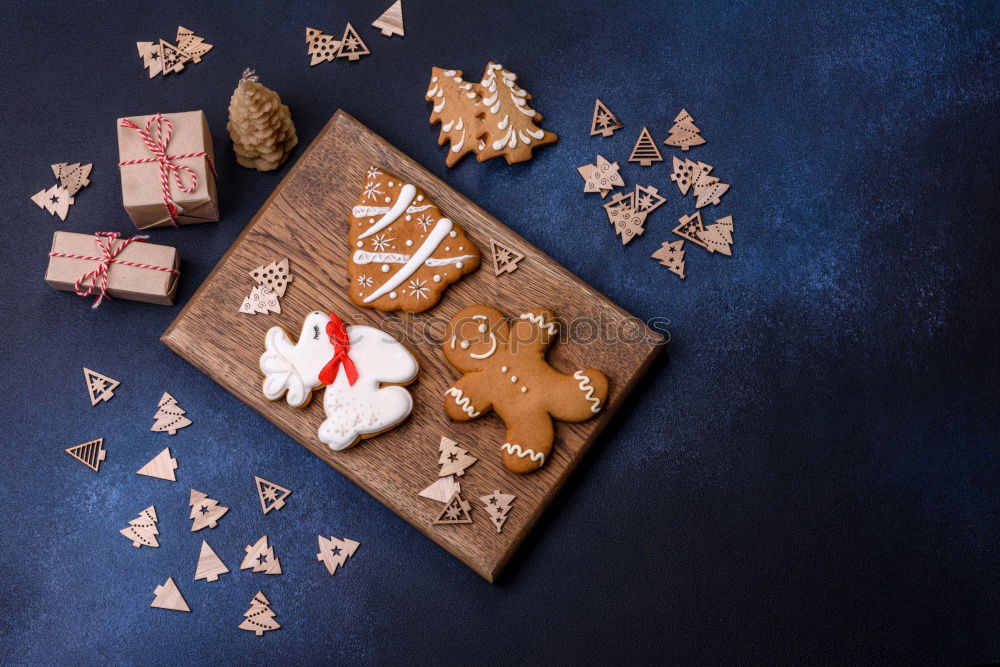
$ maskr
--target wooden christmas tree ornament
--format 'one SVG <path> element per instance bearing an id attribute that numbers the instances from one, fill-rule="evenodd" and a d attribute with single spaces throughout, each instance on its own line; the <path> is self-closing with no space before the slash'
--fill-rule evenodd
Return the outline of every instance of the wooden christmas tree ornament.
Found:
<path id="1" fill-rule="evenodd" d="M 184 64 L 192 58 L 176 47 L 165 40 L 161 39 L 159 42 L 162 64 L 162 74 L 165 76 L 171 73 L 178 73 L 184 69 Z"/>
<path id="2" fill-rule="evenodd" d="M 261 84 L 253 69 L 245 69 L 230 99 L 227 128 L 233 143 L 233 149 L 240 165 L 262 171 L 274 170 L 284 163 L 298 142 L 296 131 L 287 105 L 283 104 L 277 93 Z"/>
<path id="3" fill-rule="evenodd" d="M 421 491 L 418 495 L 438 502 L 445 503 L 449 501 L 455 494 L 461 492 L 461 484 L 455 481 L 455 475 L 448 475 L 437 480 L 432 484 Z"/>
<path id="4" fill-rule="evenodd" d="M 700 212 L 695 212 L 694 214 L 680 217 L 678 226 L 674 228 L 673 233 L 693 243 L 702 247 L 706 247 L 704 241 L 701 240 L 700 235 L 704 230 Z"/>
<path id="5" fill-rule="evenodd" d="M 614 131 L 623 127 L 623 126 L 613 112 L 598 98 L 595 103 L 590 133 L 590 137 L 599 134 L 604 137 L 608 137 L 612 135 Z"/>
<path id="6" fill-rule="evenodd" d="M 261 265 L 249 272 L 249 274 L 258 284 L 262 284 L 266 286 L 272 291 L 276 293 L 279 298 L 284 296 L 288 283 L 292 282 L 294 277 L 290 275 L 289 268 L 289 263 L 287 257 L 279 261 L 273 261 L 266 266 Z"/>
<path id="7" fill-rule="evenodd" d="M 252 315 L 257 314 L 266 314 L 271 312 L 280 313 L 280 304 L 277 295 L 270 290 L 266 285 L 257 285 L 252 288 L 250 293 L 243 301 L 239 309 L 239 312 Z"/>
<path id="8" fill-rule="evenodd" d="M 372 23 L 372 26 L 380 30 L 382 35 L 388 37 L 392 37 L 393 35 L 404 36 L 404 31 L 401 0 L 396 0 L 381 16 Z"/>
<path id="9" fill-rule="evenodd" d="M 467 450 L 457 446 L 455 442 L 443 436 L 442 435 L 439 447 L 440 454 L 438 463 L 442 466 L 439 472 L 439 477 L 445 477 L 451 475 L 462 476 L 467 468 L 477 461 L 476 458 L 468 454 Z"/>
<path id="10" fill-rule="evenodd" d="M 259 591 L 252 600 L 249 608 L 244 614 L 245 619 L 238 628 L 253 632 L 259 637 L 268 631 L 279 629 L 281 626 L 275 619 L 276 614 L 271 610 L 269 602 L 262 592 Z"/>
<path id="11" fill-rule="evenodd" d="M 693 119 L 687 111 L 682 109 L 675 119 L 674 124 L 669 132 L 669 136 L 664 142 L 667 146 L 679 147 L 684 151 L 688 150 L 693 146 L 700 145 L 706 143 L 705 139 L 700 136 L 700 130 L 694 123 Z"/>
<path id="12" fill-rule="evenodd" d="M 710 204 L 717 205 L 721 202 L 721 196 L 727 192 L 731 185 L 725 183 L 721 183 L 718 178 L 712 177 L 704 177 L 694 184 L 694 192 L 696 199 L 695 209 L 702 208 Z"/>
<path id="13" fill-rule="evenodd" d="M 643 224 L 647 215 L 664 203 L 666 199 L 658 194 L 658 189 L 652 186 L 642 186 L 637 184 L 635 187 L 635 210 L 643 215 Z"/>
<path id="14" fill-rule="evenodd" d="M 497 278 L 504 273 L 511 273 L 518 268 L 518 264 L 524 257 L 524 255 L 515 251 L 514 250 L 491 239 L 491 250 L 495 275 Z"/>
<path id="15" fill-rule="evenodd" d="M 136 44 L 139 55 L 142 59 L 144 68 L 148 70 L 148 75 L 150 79 L 162 73 L 162 54 L 158 43 L 148 42 L 137 42 Z"/>
<path id="16" fill-rule="evenodd" d="M 617 162 L 610 162 L 598 154 L 595 164 L 588 164 L 577 168 L 585 182 L 584 193 L 599 192 L 603 199 L 613 188 L 626 185 L 619 174 L 619 166 Z"/>
<path id="17" fill-rule="evenodd" d="M 681 159 L 673 156 L 672 161 L 673 172 L 670 177 L 671 181 L 676 183 L 682 196 L 686 196 L 690 188 L 702 178 L 706 176 L 712 171 L 712 167 L 702 162 L 695 162 L 688 159 Z"/>
<path id="18" fill-rule="evenodd" d="M 345 28 L 343 35 L 341 39 L 340 47 L 336 55 L 337 58 L 348 58 L 351 62 L 356 61 L 362 56 L 370 54 L 370 51 L 353 27 L 348 23 Z"/>
<path id="19" fill-rule="evenodd" d="M 682 279 L 686 277 L 684 272 L 685 268 L 684 252 L 683 248 L 684 240 L 670 242 L 664 242 L 660 248 L 652 254 L 652 257 L 659 260 L 661 264 L 667 267 L 669 271 L 677 275 Z"/>
<path id="20" fill-rule="evenodd" d="M 265 515 L 272 510 L 280 510 L 285 504 L 285 499 L 291 494 L 290 490 L 259 477 L 255 475 L 255 480 L 257 491 L 260 501 L 262 510 Z"/>
<path id="21" fill-rule="evenodd" d="M 508 518 L 507 516 L 511 509 L 511 504 L 517 497 L 511 494 L 502 494 L 499 490 L 495 490 L 492 494 L 481 496 L 480 500 L 484 505 L 487 512 L 488 513 L 497 533 L 501 533 L 502 526 Z"/>
<path id="22" fill-rule="evenodd" d="M 71 456 L 96 472 L 99 472 L 100 463 L 106 459 L 106 452 L 103 447 L 103 437 L 98 439 L 90 441 L 68 448 L 64 451 Z"/>
<path id="23" fill-rule="evenodd" d="M 727 256 L 731 256 L 731 252 L 733 224 L 731 215 L 718 220 L 715 224 L 707 225 L 704 230 L 699 232 L 699 237 L 703 242 L 704 247 L 711 253 L 718 252 Z"/>
<path id="24" fill-rule="evenodd" d="M 276 575 L 282 573 L 280 562 L 276 556 L 273 547 L 268 545 L 267 535 L 263 535 L 254 545 L 249 545 L 245 548 L 246 554 L 240 566 L 240 569 L 252 569 L 253 572 L 262 572 L 269 575 Z"/>
<path id="25" fill-rule="evenodd" d="M 219 576 L 229 572 L 229 570 L 206 541 L 203 540 L 194 578 L 196 580 L 204 580 L 207 582 L 213 582 L 218 580 Z"/>
<path id="26" fill-rule="evenodd" d="M 136 518 L 129 522 L 129 526 L 121 530 L 120 533 L 132 541 L 133 546 L 137 548 L 142 546 L 155 547 L 160 547 L 156 537 L 159 533 L 156 525 L 158 521 L 155 507 L 151 505 L 140 513 Z"/>
<path id="27" fill-rule="evenodd" d="M 176 458 L 172 458 L 170 454 L 169 448 L 166 448 L 155 457 L 137 471 L 137 474 L 169 481 L 177 481 L 174 472 L 178 466 Z"/>
<path id="28" fill-rule="evenodd" d="M 212 528 L 216 527 L 218 520 L 228 512 L 229 508 L 225 506 L 219 505 L 218 501 L 210 498 L 205 494 L 199 491 L 192 489 L 189 498 L 189 506 L 192 508 L 189 517 L 193 522 L 191 530 L 194 532 L 207 527 Z"/>
<path id="29" fill-rule="evenodd" d="M 58 163 L 51 166 L 53 172 L 63 188 L 68 191 L 69 195 L 75 195 L 81 188 L 90 184 L 89 175 L 92 169 L 91 163 L 81 165 L 80 163 Z"/>
<path id="30" fill-rule="evenodd" d="M 623 245 L 628 243 L 637 233 L 641 233 L 644 216 L 636 212 L 636 192 L 632 191 L 627 193 L 617 192 L 610 201 L 603 206 L 610 221 L 613 225 L 616 233 L 621 237 Z"/>
<path id="31" fill-rule="evenodd" d="M 154 417 L 155 421 L 150 430 L 154 432 L 166 432 L 170 435 L 175 435 L 176 431 L 191 424 L 191 421 L 185 416 L 185 412 L 178 404 L 176 400 L 170 394 L 165 392 L 158 403 L 158 409 Z"/>
<path id="32" fill-rule="evenodd" d="M 318 535 L 319 552 L 317 554 L 317 560 L 324 563 L 330 575 L 334 574 L 338 568 L 343 566 L 346 562 L 348 558 L 352 557 L 361 544 L 351 539 L 346 538 L 342 540 L 332 536 L 328 539 Z"/>
<path id="33" fill-rule="evenodd" d="M 31 197 L 32 201 L 52 215 L 57 215 L 61 220 L 65 221 L 69 208 L 75 201 L 67 189 L 59 185 L 53 185 L 47 189 L 42 190 Z"/>
<path id="34" fill-rule="evenodd" d="M 176 36 L 177 48 L 190 58 L 195 63 L 201 63 L 201 57 L 213 48 L 212 44 L 205 43 L 204 39 L 195 35 L 192 31 L 182 26 L 178 26 Z"/>
<path id="35" fill-rule="evenodd" d="M 440 514 L 431 524 L 436 525 L 463 524 L 471 524 L 472 520 L 470 515 L 471 505 L 466 501 L 462 499 L 460 493 L 456 492 L 448 501 Z"/>
<path id="36" fill-rule="evenodd" d="M 652 139 L 648 129 L 644 126 L 628 160 L 630 162 L 638 162 L 641 166 L 646 167 L 650 166 L 654 162 L 661 162 L 663 159 L 656 145 Z"/>
<path id="37" fill-rule="evenodd" d="M 165 583 L 156 587 L 153 592 L 154 599 L 150 607 L 186 612 L 190 612 L 190 609 L 178 588 L 172 578 L 168 578 Z"/>
<path id="38" fill-rule="evenodd" d="M 118 387 L 120 382 L 102 374 L 87 368 L 83 367 L 84 374 L 89 396 L 93 406 L 96 406 L 99 402 L 110 400 L 114 395 L 114 389 Z"/>
<path id="39" fill-rule="evenodd" d="M 331 62 L 337 57 L 341 44 L 334 36 L 324 34 L 321 30 L 306 27 L 306 41 L 308 46 L 307 53 L 310 57 L 310 66 L 314 66 L 319 63 L 324 61 Z"/>

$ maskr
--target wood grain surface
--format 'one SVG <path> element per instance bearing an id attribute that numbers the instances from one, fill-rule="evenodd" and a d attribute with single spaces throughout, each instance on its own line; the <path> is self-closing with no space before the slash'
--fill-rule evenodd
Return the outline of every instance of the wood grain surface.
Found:
<path id="1" fill-rule="evenodd" d="M 492 582 L 661 348 L 662 338 L 344 112 L 338 110 L 163 335 L 161 341 L 488 580 Z M 463 307 L 479 303 L 493 305 L 511 317 L 538 305 L 552 309 L 558 316 L 565 341 L 552 344 L 547 359 L 562 372 L 593 366 L 606 372 L 611 382 L 606 408 L 594 420 L 576 424 L 556 422 L 554 452 L 541 470 L 526 476 L 513 475 L 502 466 L 500 449 L 505 431 L 503 422 L 493 414 L 465 423 L 452 422 L 443 409 L 444 392 L 459 375 L 444 359 L 438 339 L 448 319 Z M 267 328 L 280 324 L 296 339 L 305 316 L 313 310 L 334 311 L 347 323 L 381 327 L 408 345 L 422 367 L 417 381 L 409 386 L 415 404 L 412 416 L 400 426 L 338 453 L 318 441 L 317 430 L 324 418 L 321 393 L 302 411 L 263 398 L 258 362 Z M 437 307 L 418 315 L 385 313 L 353 306 L 347 295 L 347 219 L 370 166 L 376 166 L 422 187 L 446 214 L 458 223 L 481 250 L 486 265 L 449 288 Z M 472 507 L 472 525 L 431 525 L 444 506 L 417 494 L 437 479 L 440 436 L 448 436 L 479 459 L 460 479 L 463 498 L 473 499 L 496 490 L 518 496 L 501 533 L 497 533 L 483 508 Z M 281 314 L 249 316 L 238 312 L 241 301 L 254 283 L 247 273 L 262 263 L 288 256 L 294 280 L 281 300 Z M 490 238 L 526 255 L 516 272 L 495 277 L 489 266 Z M 576 332 L 592 340 L 571 343 L 565 336 L 568 324 L 585 320 L 596 324 L 604 334 L 595 336 L 595 325 Z"/>

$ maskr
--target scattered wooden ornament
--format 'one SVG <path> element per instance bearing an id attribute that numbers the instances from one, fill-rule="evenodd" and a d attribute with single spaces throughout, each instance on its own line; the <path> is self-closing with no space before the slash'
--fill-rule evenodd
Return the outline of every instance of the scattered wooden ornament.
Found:
<path id="1" fill-rule="evenodd" d="M 598 154 L 595 164 L 588 164 L 577 168 L 585 182 L 584 193 L 599 192 L 603 199 L 613 188 L 626 185 L 619 174 L 619 166 L 617 162 L 610 162 Z"/>
<path id="2" fill-rule="evenodd" d="M 673 233 L 693 243 L 702 247 L 706 247 L 704 242 L 700 239 L 700 235 L 704 230 L 700 212 L 695 212 L 694 214 L 680 217 L 678 226 L 674 228 Z"/>
<path id="3" fill-rule="evenodd" d="M 667 146 L 679 147 L 684 151 L 688 150 L 693 146 L 700 145 L 706 143 L 705 139 L 700 136 L 700 130 L 694 123 L 693 119 L 687 111 L 682 109 L 675 119 L 674 124 L 669 131 L 669 136 L 664 142 Z"/>
<path id="4" fill-rule="evenodd" d="M 182 26 L 178 26 L 176 37 L 177 48 L 190 58 L 195 63 L 201 63 L 201 57 L 213 48 L 212 44 L 205 43 L 204 39 L 195 35 L 192 31 Z"/>
<path id="5" fill-rule="evenodd" d="M 99 472 L 100 463 L 106 459 L 106 452 L 103 447 L 103 437 L 98 439 L 90 441 L 68 448 L 64 451 L 71 456 L 96 472 Z"/>
<path id="6" fill-rule="evenodd" d="M 163 76 L 173 73 L 178 73 L 184 69 L 184 64 L 192 58 L 167 41 L 160 39 L 159 44 L 161 55 Z"/>
<path id="7" fill-rule="evenodd" d="M 257 314 L 266 314 L 271 312 L 280 313 L 280 304 L 277 295 L 270 290 L 266 285 L 258 285 L 253 287 L 249 295 L 244 300 L 239 308 L 239 312 L 252 315 Z"/>
<path id="8" fill-rule="evenodd" d="M 319 63 L 326 61 L 331 62 L 336 58 L 341 46 L 341 42 L 331 35 L 324 34 L 320 29 L 306 27 L 306 40 L 308 47 L 307 54 L 311 57 L 310 66 L 314 66 Z"/>
<path id="9" fill-rule="evenodd" d="M 269 575 L 276 575 L 282 573 L 280 562 L 276 556 L 273 547 L 268 545 L 267 535 L 263 535 L 255 544 L 246 546 L 246 555 L 241 564 L 240 569 L 252 569 L 253 572 L 262 572 Z"/>
<path id="10" fill-rule="evenodd" d="M 437 480 L 432 484 L 421 491 L 418 495 L 438 502 L 445 503 L 449 501 L 453 495 L 461 492 L 461 484 L 455 481 L 455 475 L 448 475 Z"/>
<path id="11" fill-rule="evenodd" d="M 137 42 L 136 44 L 139 55 L 142 59 L 144 68 L 148 70 L 148 75 L 150 79 L 162 73 L 162 54 L 158 43 L 150 42 Z"/>
<path id="12" fill-rule="evenodd" d="M 337 58 L 348 58 L 351 62 L 356 61 L 362 56 L 370 54 L 370 51 L 353 27 L 348 23 L 345 28 L 341 41 L 340 47 L 336 55 Z"/>
<path id="13" fill-rule="evenodd" d="M 603 205 L 609 220 L 613 224 L 616 233 L 621 237 L 623 245 L 628 243 L 634 236 L 641 232 L 644 217 L 637 213 L 635 206 L 635 191 L 626 193 L 618 192 L 613 196 L 612 200 Z"/>
<path id="14" fill-rule="evenodd" d="M 436 525 L 463 524 L 471 524 L 472 520 L 470 515 L 471 505 L 466 501 L 462 499 L 460 493 L 456 492 L 448 501 L 440 514 L 431 524 Z"/>
<path id="15" fill-rule="evenodd" d="M 255 475 L 255 482 L 263 513 L 266 514 L 273 510 L 280 510 L 285 504 L 285 499 L 291 494 L 290 490 L 259 477 Z"/>
<path id="16" fill-rule="evenodd" d="M 279 261 L 273 261 L 266 266 L 261 265 L 250 271 L 249 275 L 259 284 L 265 285 L 280 298 L 284 296 L 288 283 L 292 282 L 294 278 L 289 271 L 289 263 L 287 258 L 284 258 Z"/>
<path id="17" fill-rule="evenodd" d="M 682 196 L 686 196 L 689 190 L 698 180 L 707 175 L 712 171 L 712 167 L 702 162 L 697 162 L 687 159 L 681 159 L 676 156 L 672 158 L 672 164 L 673 172 L 670 177 L 671 181 L 676 183 Z"/>
<path id="18" fill-rule="evenodd" d="M 179 406 L 176 400 L 170 394 L 165 392 L 158 403 L 158 409 L 154 417 L 155 421 L 150 430 L 154 432 L 166 432 L 170 435 L 175 435 L 176 431 L 193 423 L 185 416 L 185 411 Z"/>
<path id="19" fill-rule="evenodd" d="M 721 202 L 721 196 L 727 192 L 731 185 L 725 183 L 721 183 L 718 178 L 712 177 L 704 177 L 694 184 L 694 193 L 697 198 L 695 205 L 696 209 L 701 208 L 710 204 L 717 205 Z"/>
<path id="20" fill-rule="evenodd" d="M 155 507 L 151 505 L 140 513 L 136 518 L 129 522 L 129 526 L 121 530 L 120 533 L 132 541 L 133 547 L 140 548 L 141 546 L 156 547 L 160 547 L 156 537 L 159 533 L 156 525 L 158 521 Z"/>
<path id="21" fill-rule="evenodd" d="M 229 572 L 229 570 L 206 541 L 203 540 L 200 553 L 197 564 L 194 580 L 204 580 L 207 582 L 213 582 L 218 580 L 219 576 Z"/>
<path id="22" fill-rule="evenodd" d="M 170 454 L 169 448 L 166 448 L 155 457 L 137 471 L 137 474 L 169 481 L 177 481 L 174 472 L 178 466 L 176 458 L 172 458 Z"/>
<path id="23" fill-rule="evenodd" d="M 648 129 L 644 125 L 631 154 L 627 161 L 632 162 L 638 162 L 641 166 L 646 167 L 650 166 L 653 162 L 661 162 L 663 159 L 655 143 L 652 139 Z"/>
<path id="24" fill-rule="evenodd" d="M 61 220 L 65 221 L 69 208 L 75 201 L 67 189 L 59 185 L 54 184 L 47 189 L 39 191 L 31 197 L 32 201 L 52 215 L 57 215 Z"/>
<path id="25" fill-rule="evenodd" d="M 276 615 L 271 609 L 269 602 L 262 592 L 259 591 L 252 600 L 249 608 L 244 614 L 245 619 L 239 626 L 240 629 L 255 632 L 256 636 L 260 636 L 269 631 L 278 629 L 282 626 L 274 620 Z"/>
<path id="26" fill-rule="evenodd" d="M 170 576 L 165 583 L 156 587 L 153 592 L 154 599 L 150 607 L 186 612 L 190 612 L 190 609 L 176 584 Z"/>
<path id="27" fill-rule="evenodd" d="M 595 103 L 590 133 L 590 137 L 599 134 L 604 137 L 608 137 L 612 135 L 614 131 L 623 127 L 623 126 L 613 112 L 598 98 Z"/>
<path id="28" fill-rule="evenodd" d="M 189 498 L 189 506 L 192 508 L 189 517 L 193 522 L 191 530 L 193 532 L 200 530 L 207 527 L 211 528 L 215 528 L 219 519 L 227 513 L 230 508 L 220 505 L 218 501 L 210 498 L 205 494 L 199 491 L 192 489 Z"/>
<path id="29" fill-rule="evenodd" d="M 347 559 L 354 555 L 360 545 L 359 543 L 353 540 L 346 538 L 342 540 L 332 536 L 328 539 L 318 535 L 319 552 L 317 554 L 317 560 L 323 562 L 330 575 L 334 574 L 338 567 L 342 567 L 346 563 Z"/>
<path id="30" fill-rule="evenodd" d="M 396 0 L 389 8 L 372 23 L 372 26 L 380 30 L 382 35 L 388 37 L 392 37 L 393 35 L 404 36 L 404 31 L 401 0 Z"/>
<path id="31" fill-rule="evenodd" d="M 679 240 L 672 242 L 664 242 L 660 248 L 652 254 L 652 257 L 658 259 L 662 265 L 666 266 L 668 270 L 679 276 L 681 279 L 685 279 L 685 265 L 683 245 L 684 240 Z"/>
<path id="32" fill-rule="evenodd" d="M 92 169 L 92 163 L 85 164 L 75 163 L 58 163 L 51 165 L 53 173 L 60 182 L 60 184 L 71 196 L 76 194 L 81 188 L 90 184 L 89 175 Z"/>
<path id="33" fill-rule="evenodd" d="M 717 252 L 729 256 L 732 254 L 731 248 L 733 227 L 732 216 L 727 216 L 717 220 L 715 224 L 707 225 L 703 230 L 699 232 L 699 237 L 703 242 L 704 247 L 711 253 Z"/>
<path id="34" fill-rule="evenodd" d="M 477 461 L 476 458 L 468 454 L 467 450 L 457 446 L 455 442 L 443 436 L 442 435 L 439 447 L 440 454 L 438 463 L 442 466 L 439 472 L 439 477 L 445 477 L 449 475 L 462 476 L 467 468 Z"/>
<path id="35" fill-rule="evenodd" d="M 635 187 L 635 210 L 643 215 L 643 224 L 645 221 L 645 216 L 663 204 L 667 200 L 658 193 L 658 189 L 652 186 L 644 186 L 637 184 Z"/>
<path id="36" fill-rule="evenodd" d="M 110 400 L 114 395 L 114 389 L 120 385 L 120 382 L 102 374 L 87 368 L 83 366 L 83 371 L 87 385 L 88 393 L 93 406 L 96 406 L 99 402 Z"/>
<path id="37" fill-rule="evenodd" d="M 514 250 L 491 239 L 490 242 L 495 275 L 497 278 L 504 273 L 511 273 L 518 268 L 518 264 L 524 257 L 524 255 L 515 251 Z"/>
<path id="38" fill-rule="evenodd" d="M 487 512 L 496 529 L 496 533 L 500 533 L 510 511 L 512 502 L 516 499 L 516 496 L 511 494 L 502 494 L 499 490 L 495 490 L 492 494 L 481 496 L 480 500 L 484 505 Z"/>

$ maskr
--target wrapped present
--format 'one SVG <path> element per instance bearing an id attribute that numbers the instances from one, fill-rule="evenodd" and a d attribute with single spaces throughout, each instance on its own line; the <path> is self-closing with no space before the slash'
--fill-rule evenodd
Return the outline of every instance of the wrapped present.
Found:
<path id="1" fill-rule="evenodd" d="M 211 135 L 205 114 L 201 111 L 121 118 L 117 125 L 123 205 L 138 229 L 215 221 L 219 219 L 215 169 Z"/>
<path id="2" fill-rule="evenodd" d="M 179 255 L 174 247 L 145 242 L 145 236 L 122 239 L 117 232 L 99 232 L 93 235 L 56 231 L 53 238 L 45 281 L 56 290 L 73 291 L 82 296 L 95 296 L 95 308 L 106 298 L 118 298 L 164 305 L 173 305 L 179 277 Z"/>

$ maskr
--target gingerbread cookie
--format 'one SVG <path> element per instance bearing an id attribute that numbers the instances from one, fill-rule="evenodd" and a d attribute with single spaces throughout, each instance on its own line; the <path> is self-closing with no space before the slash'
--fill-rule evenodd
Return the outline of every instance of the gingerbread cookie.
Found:
<path id="1" fill-rule="evenodd" d="M 364 187 L 348 218 L 351 255 L 347 264 L 350 277 L 349 296 L 355 305 L 386 311 L 422 312 L 436 305 L 445 289 L 480 266 L 480 252 L 461 227 L 445 216 L 433 201 L 419 188 L 372 166 L 368 171 Z"/>
<path id="2" fill-rule="evenodd" d="M 411 394 L 401 386 L 382 386 L 383 384 L 404 385 L 414 381 L 418 371 L 417 361 L 403 345 L 382 330 L 362 325 L 347 326 L 335 315 L 314 311 L 307 316 L 297 343 L 293 344 L 285 330 L 276 326 L 267 331 L 264 351 L 260 358 L 260 367 L 265 376 L 262 393 L 268 400 L 277 401 L 283 397 L 290 406 L 301 409 L 309 403 L 313 390 L 326 385 L 323 404 L 327 417 L 318 430 L 318 438 L 335 450 L 347 449 L 363 438 L 370 437 L 393 428 L 409 416 L 413 405 Z"/>
<path id="3" fill-rule="evenodd" d="M 445 332 L 442 348 L 448 363 L 465 374 L 444 393 L 445 409 L 452 419 L 463 421 L 474 419 L 491 410 L 495 411 L 507 425 L 506 440 L 501 446 L 504 465 L 511 471 L 520 474 L 532 472 L 543 466 L 551 451 L 554 434 L 552 420 L 575 422 L 586 421 L 599 412 L 607 396 L 608 380 L 603 372 L 593 369 L 576 370 L 572 375 L 560 373 L 545 361 L 545 351 L 557 335 L 554 315 L 548 309 L 538 308 L 521 314 L 511 323 L 496 309 L 483 304 L 464 308 L 452 318 Z"/>

